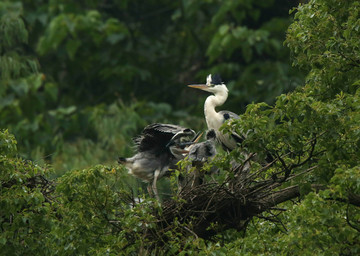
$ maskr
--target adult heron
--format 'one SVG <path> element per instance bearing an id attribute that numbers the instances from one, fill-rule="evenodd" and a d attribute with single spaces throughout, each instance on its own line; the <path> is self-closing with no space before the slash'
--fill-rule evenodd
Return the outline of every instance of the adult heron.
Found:
<path id="1" fill-rule="evenodd" d="M 212 93 L 213 95 L 208 96 L 205 102 L 204 107 L 204 112 L 207 125 L 208 129 L 215 129 L 216 137 L 218 141 L 226 151 L 231 151 L 236 148 L 237 144 L 243 142 L 244 136 L 240 135 L 236 133 L 226 134 L 220 131 L 220 127 L 222 126 L 225 121 L 232 119 L 239 119 L 238 115 L 232 112 L 224 110 L 217 112 L 215 108 L 224 104 L 227 99 L 228 95 L 228 91 L 227 87 L 221 80 L 220 75 L 212 75 L 208 75 L 206 80 L 206 84 L 198 84 L 188 85 L 189 87 L 203 90 Z"/>
<path id="2" fill-rule="evenodd" d="M 148 192 L 151 193 L 151 187 L 157 199 L 159 199 L 157 188 L 157 180 L 165 175 L 166 172 L 170 169 L 176 168 L 176 163 L 183 158 L 188 151 L 184 148 L 189 144 L 181 141 L 186 137 L 195 136 L 195 132 L 191 129 L 176 125 L 155 123 L 156 124 L 151 124 L 145 127 L 141 135 L 135 138 L 134 140 L 136 147 L 137 153 L 133 156 L 129 158 L 119 157 L 118 162 L 126 166 L 129 170 L 129 174 L 141 179 L 149 183 L 148 188 Z"/>

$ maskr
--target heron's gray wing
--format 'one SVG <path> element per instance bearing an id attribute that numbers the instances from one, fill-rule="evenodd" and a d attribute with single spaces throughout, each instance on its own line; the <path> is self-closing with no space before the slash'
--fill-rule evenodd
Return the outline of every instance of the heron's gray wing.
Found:
<path id="1" fill-rule="evenodd" d="M 143 134 L 149 134 L 153 136 L 160 137 L 161 137 L 168 141 L 177 139 L 186 136 L 193 136 L 196 134 L 195 133 L 192 129 L 184 127 L 178 125 L 168 124 L 164 124 L 156 123 L 148 126 L 144 129 Z"/>
<path id="2" fill-rule="evenodd" d="M 167 137 L 153 135 L 151 134 L 142 134 L 134 139 L 134 141 L 137 146 L 137 151 L 139 152 L 143 152 L 150 151 L 157 155 L 164 151 L 166 147 L 168 139 L 165 138 Z"/>
<path id="3" fill-rule="evenodd" d="M 238 119 L 240 118 L 237 114 L 230 111 L 222 110 L 224 111 L 219 111 L 219 113 L 223 116 L 224 120 L 225 121 L 231 119 Z"/>
<path id="4" fill-rule="evenodd" d="M 238 133 L 233 133 L 231 134 L 232 138 L 237 142 L 235 143 L 239 143 L 241 144 L 245 139 L 245 137 L 241 135 L 236 134 Z"/>
<path id="5" fill-rule="evenodd" d="M 145 127 L 140 138 L 136 139 L 135 142 L 137 144 L 139 152 L 150 150 L 158 154 L 159 154 L 165 151 L 168 151 L 167 146 L 169 142 L 173 137 L 175 135 L 184 131 L 189 131 L 195 134 L 195 132 L 188 128 L 183 127 L 178 125 L 166 124 L 155 123 L 149 125 Z"/>
<path id="6" fill-rule="evenodd" d="M 219 113 L 223 116 L 224 120 L 224 122 L 231 119 L 239 119 L 240 117 L 236 114 L 230 111 L 219 111 Z M 232 133 L 231 136 L 236 142 L 241 144 L 244 141 L 245 137 L 245 136 L 237 134 L 238 133 Z"/>
<path id="7" fill-rule="evenodd" d="M 169 124 L 153 123 L 155 124 L 151 124 L 145 127 L 143 131 L 143 134 L 163 134 L 163 136 L 173 136 L 179 132 L 184 130 L 185 129 L 189 129 L 178 125 Z"/>

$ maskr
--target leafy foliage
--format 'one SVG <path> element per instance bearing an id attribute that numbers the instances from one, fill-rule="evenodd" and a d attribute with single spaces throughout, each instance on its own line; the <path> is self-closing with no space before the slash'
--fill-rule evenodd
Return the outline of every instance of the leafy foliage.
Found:
<path id="1" fill-rule="evenodd" d="M 273 101 L 275 95 L 295 87 L 302 79 L 302 75 L 288 65 L 288 50 L 282 46 L 286 28 L 290 22 L 287 11 L 290 7 L 286 1 L 282 1 L 281 11 L 273 1 L 160 1 L 110 1 L 105 3 L 87 0 L 74 2 L 64 1 L 6 1 L 1 4 L 2 36 L 0 56 L 5 60 L 8 56 L 16 54 L 18 61 L 1 65 L 3 87 L 0 91 L 1 127 L 7 128 L 19 138 L 20 152 L 23 156 L 41 162 L 61 162 L 53 157 L 68 151 L 73 153 L 96 144 L 100 137 L 93 121 L 92 111 L 98 112 L 120 102 L 120 109 L 132 109 L 148 122 L 179 122 L 187 125 L 191 123 L 195 129 L 203 129 L 203 124 L 198 119 L 188 115 L 188 110 L 201 113 L 202 100 L 184 87 L 188 83 L 202 81 L 209 72 L 222 73 L 232 92 L 229 104 L 234 110 L 242 111 L 247 103 L 260 100 Z M 105 153 L 110 149 L 104 147 L 90 157 L 103 162 Z M 85 166 L 85 162 L 72 163 L 67 161 L 66 168 Z M 143 125 L 134 121 L 135 130 L 139 132 Z M 130 150 L 114 146 L 119 153 Z M 110 109 L 107 115 L 112 116 Z M 38 73 L 40 65 L 42 73 Z"/>
<path id="2" fill-rule="evenodd" d="M 13 136 L 8 133 L 8 131 L 0 132 L 0 148 L 1 198 L 0 204 L 1 208 L 0 220 L 1 224 L 0 246 L 2 253 L 9 255 L 34 254 L 41 253 L 46 256 L 50 251 L 45 242 L 47 235 L 53 224 L 53 217 L 48 196 L 51 196 L 51 184 L 42 177 L 48 170 L 32 163 L 16 157 L 16 142 Z"/>
<path id="3" fill-rule="evenodd" d="M 220 0 L 198 1 L 72 1 L 25 1 L 0 2 L 0 127 L 10 129 L 0 131 L 0 251 L 8 255 L 125 255 L 198 254 L 240 255 L 279 254 L 355 255 L 360 253 L 360 159 L 359 50 L 359 1 L 311 0 L 293 10 L 295 19 L 288 30 L 285 42 L 293 57 L 293 64 L 307 73 L 304 86 L 293 88 L 303 82 L 302 74 L 287 63 L 289 51 L 282 47 L 284 32 L 291 21 L 286 13 L 278 10 L 280 4 L 288 11 L 288 1 L 230 1 Z M 204 183 L 189 191 L 177 194 L 174 189 L 163 204 L 145 196 L 122 167 L 111 167 L 116 156 L 131 154 L 131 137 L 139 132 L 146 123 L 157 121 L 183 124 L 199 130 L 204 127 L 199 118 L 190 116 L 187 111 L 201 111 L 203 101 L 185 91 L 184 84 L 203 80 L 206 73 L 222 73 L 232 94 L 226 107 L 235 110 L 247 109 L 240 119 L 222 127 L 225 132 L 234 131 L 247 137 L 238 150 L 220 154 L 199 173 L 204 176 Z M 176 175 L 193 175 L 195 168 L 188 168 L 185 160 L 170 181 L 175 184 Z M 211 177 L 204 172 L 219 168 L 219 175 Z M 270 155 L 273 161 L 264 165 L 263 160 Z M 21 156 L 32 157 L 35 161 L 25 161 Z M 45 163 L 51 160 L 55 173 Z M 244 158 L 243 153 L 247 151 L 249 158 Z"/>
<path id="4" fill-rule="evenodd" d="M 315 171 L 295 183 L 321 183 L 329 185 L 327 189 L 318 194 L 311 193 L 298 205 L 294 205 L 287 214 L 285 233 L 279 232 L 276 236 L 264 238 L 270 245 L 283 241 L 287 244 L 286 253 L 325 254 L 330 253 L 351 255 L 358 252 L 359 230 L 358 222 L 352 218 L 359 215 L 359 206 L 348 205 L 349 198 L 358 194 L 359 168 L 359 101 L 359 88 L 357 84 L 359 68 L 357 54 L 346 55 L 359 46 L 357 23 L 359 5 L 356 1 L 343 3 L 327 1 L 311 1 L 305 5 L 300 5 L 295 16 L 296 21 L 290 26 L 286 42 L 295 54 L 294 64 L 309 69 L 306 85 L 286 95 L 280 95 L 274 106 L 263 104 L 251 104 L 239 122 L 235 122 L 231 129 L 248 134 L 244 147 L 253 152 L 269 153 L 282 158 L 280 168 L 288 169 L 296 167 L 292 172 L 301 173 L 305 168 L 314 167 Z M 269 175 L 279 179 L 279 165 L 274 169 L 269 169 Z M 268 248 L 264 247 L 258 253 L 264 253 Z M 270 251 L 284 252 L 273 247 Z M 299 163 L 307 164 L 298 167 Z"/>

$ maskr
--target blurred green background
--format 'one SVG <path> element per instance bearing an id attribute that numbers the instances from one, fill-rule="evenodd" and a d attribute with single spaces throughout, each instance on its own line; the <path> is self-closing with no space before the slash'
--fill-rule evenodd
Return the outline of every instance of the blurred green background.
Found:
<path id="1" fill-rule="evenodd" d="M 7 129 L 16 136 L 20 156 L 40 164 L 51 163 L 59 176 L 70 169 L 87 167 L 96 164 L 115 164 L 118 156 L 130 156 L 133 151 L 132 137 L 140 133 L 145 125 L 155 122 L 180 124 L 196 130 L 204 130 L 203 103 L 207 94 L 188 88 L 187 84 L 204 82 L 208 73 L 219 73 L 230 90 L 229 99 L 222 108 L 241 114 L 248 103 L 264 101 L 271 104 L 279 94 L 292 90 L 303 82 L 304 74 L 291 67 L 289 51 L 283 44 L 285 32 L 292 19 L 288 12 L 302 1 L 278 0 L 184 0 L 180 1 L 166 0 L 149 1 L 129 0 L 83 0 L 79 1 L 53 0 L 32 0 L 14 1 L 2 0 L 0 4 L 0 129 Z"/>

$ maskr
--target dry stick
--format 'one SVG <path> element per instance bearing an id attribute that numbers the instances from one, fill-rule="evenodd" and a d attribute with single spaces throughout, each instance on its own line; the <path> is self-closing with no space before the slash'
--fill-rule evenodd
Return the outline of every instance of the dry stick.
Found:
<path id="1" fill-rule="evenodd" d="M 194 236 L 195 236 L 196 240 L 197 239 L 199 238 L 197 234 L 185 226 L 180 226 L 183 228 Z"/>
<path id="2" fill-rule="evenodd" d="M 261 173 L 269 169 L 278 159 L 277 157 L 275 160 L 274 158 L 274 160 L 263 167 L 256 172 L 252 174 L 245 178 L 248 180 L 254 177 L 255 178 L 259 176 L 260 174 Z M 282 156 L 285 156 L 291 154 L 289 153 L 286 154 Z"/>
<path id="3" fill-rule="evenodd" d="M 246 199 L 252 196 L 256 193 L 261 192 L 261 194 L 257 196 L 257 200 L 251 202 L 256 204 L 252 207 L 258 207 L 253 209 L 255 212 L 251 213 L 250 216 L 255 216 L 256 212 L 261 212 L 268 209 L 284 210 L 284 209 L 271 208 L 277 204 L 295 197 L 299 195 L 299 187 L 297 186 L 289 187 L 269 194 L 264 192 L 270 191 L 282 185 L 283 182 L 274 182 L 274 180 L 266 180 L 261 183 L 250 188 L 251 192 L 245 194 L 243 193 L 239 193 L 243 200 L 244 204 L 246 203 Z M 217 212 L 213 208 L 217 206 L 211 206 L 214 201 L 220 203 L 222 202 L 214 199 L 221 197 L 225 198 L 227 195 L 234 199 L 234 194 L 229 192 L 225 187 L 228 183 L 224 182 L 219 186 L 214 183 L 206 186 L 202 186 L 202 190 L 198 189 L 192 189 L 188 190 L 184 193 L 181 193 L 182 198 L 190 200 L 190 202 L 201 199 L 201 195 L 209 198 L 202 204 L 191 207 L 191 203 L 189 205 L 191 208 L 186 216 L 182 215 L 184 220 L 193 213 L 200 213 L 199 225 L 201 222 L 200 218 L 206 220 L 206 214 Z M 271 167 L 275 162 L 279 160 L 285 168 L 287 173 L 290 170 L 282 158 L 291 153 L 288 153 L 281 156 L 277 154 L 278 158 L 262 168 L 255 173 L 250 175 L 239 182 L 243 182 L 259 175 Z M 285 174 L 283 181 L 287 181 L 295 178 L 318 167 L 314 166 L 307 169 L 298 174 L 287 177 Z M 304 164 L 312 158 L 316 142 L 312 142 L 311 150 L 309 156 L 302 162 L 297 164 L 301 165 Z M 244 162 L 243 166 L 239 167 L 235 173 L 243 169 L 246 162 L 252 158 L 254 154 L 251 154 Z M 171 212 L 180 208 L 172 209 L 175 204 L 171 205 L 163 210 Z M 320 185 L 313 185 L 314 188 L 319 188 Z M 212 191 L 210 195 L 208 196 L 207 190 Z M 181 204 L 181 209 L 186 205 Z M 216 185 L 210 190 L 209 187 Z M 196 210 L 202 208 L 205 210 Z M 312 141 L 316 141 L 315 137 Z M 235 185 L 239 185 L 238 181 Z M 202 192 L 199 194 L 195 193 L 197 192 Z M 290 168 L 291 171 L 294 168 Z M 184 209 L 185 213 L 186 209 Z"/>
<path id="4" fill-rule="evenodd" d="M 312 171 L 318 167 L 318 165 L 316 165 L 314 166 L 309 168 L 297 174 L 295 174 L 289 177 L 286 181 L 288 181 L 304 174 Z"/>
<path id="5" fill-rule="evenodd" d="M 248 193 L 247 194 L 248 197 L 252 195 L 253 194 L 266 189 L 271 190 L 276 187 L 281 185 L 283 183 L 278 183 L 274 184 L 277 185 L 273 187 L 270 185 L 275 185 L 273 184 L 267 185 L 270 183 L 266 184 L 265 182 L 265 184 L 254 190 Z M 273 183 L 273 180 L 269 180 L 269 181 Z"/>
<path id="6" fill-rule="evenodd" d="M 206 208 L 205 209 L 206 212 L 207 210 L 210 205 L 210 203 L 216 194 L 218 192 L 219 192 L 221 188 L 225 185 L 225 183 L 224 181 L 216 191 L 216 193 L 213 193 L 210 199 L 207 204 Z"/>
<path id="7" fill-rule="evenodd" d="M 240 171 L 243 171 L 244 168 L 246 163 L 250 161 L 250 160 L 258 154 L 255 153 L 250 153 L 246 160 L 240 165 L 234 169 L 234 173 L 235 175 L 238 171 L 242 172 Z M 236 170 L 236 169 L 240 169 L 240 170 Z M 242 168 L 239 168 L 240 167 Z"/>

